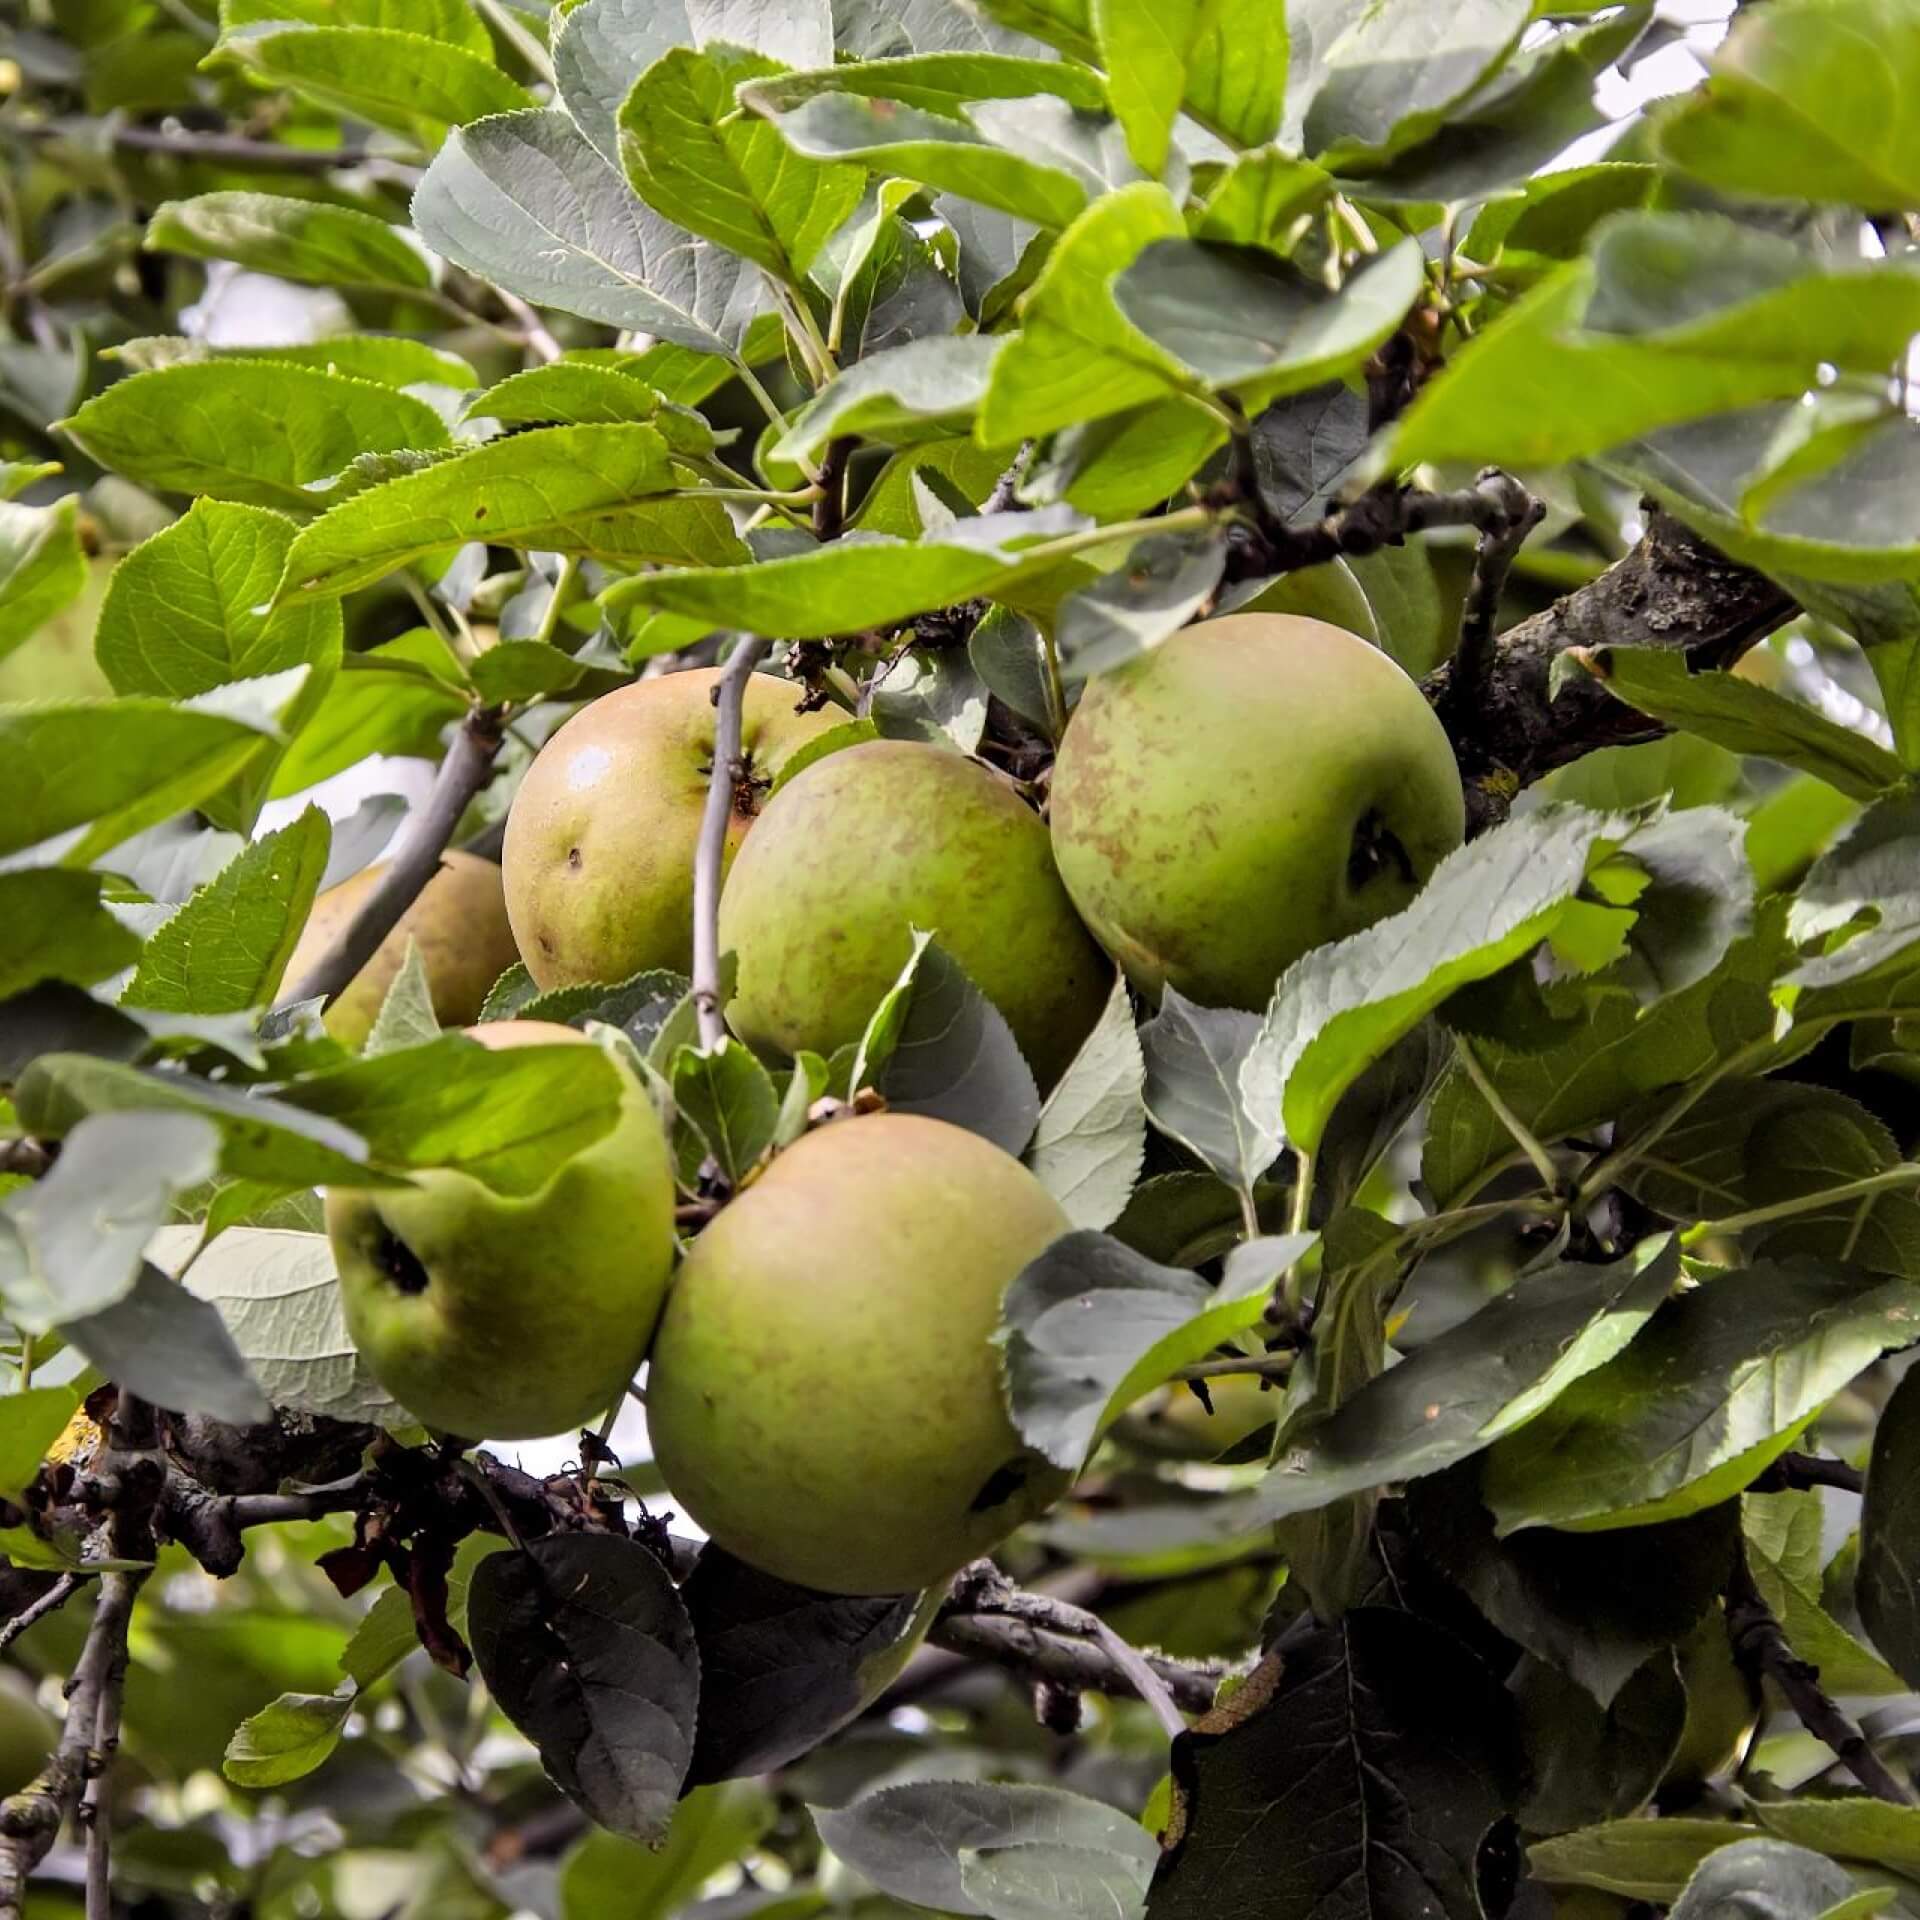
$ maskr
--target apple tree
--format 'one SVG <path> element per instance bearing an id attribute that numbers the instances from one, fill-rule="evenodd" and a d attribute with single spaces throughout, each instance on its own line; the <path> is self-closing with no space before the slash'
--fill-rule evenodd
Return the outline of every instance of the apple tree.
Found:
<path id="1" fill-rule="evenodd" d="M 1920 593 L 1920 9 L 1910 0 L 1760 0 L 1736 7 L 1408 0 L 5 0 L 0 64 L 0 1920 L 602 1920 L 1113 1916 L 1118 1920 L 1612 1920 L 1920 1912 Z"/>

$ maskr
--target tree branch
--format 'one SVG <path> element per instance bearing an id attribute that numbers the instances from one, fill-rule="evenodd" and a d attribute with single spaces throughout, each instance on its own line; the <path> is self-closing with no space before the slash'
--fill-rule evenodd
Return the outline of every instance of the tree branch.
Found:
<path id="1" fill-rule="evenodd" d="M 283 1008 L 317 997 L 330 1002 L 350 984 L 432 879 L 468 805 L 489 782 L 504 733 L 499 709 L 475 708 L 456 731 L 425 802 L 408 826 L 401 844 L 386 863 L 386 869 L 350 923 L 307 974 L 277 1004 Z"/>
<path id="2" fill-rule="evenodd" d="M 1475 563 L 1461 613 L 1458 640 L 1451 664 L 1447 704 L 1440 715 L 1450 729 L 1470 723 L 1475 704 L 1483 697 L 1495 656 L 1495 626 L 1500 598 L 1520 546 L 1545 514 L 1545 505 L 1517 481 L 1497 468 L 1486 468 L 1479 474 L 1474 491 L 1484 497 L 1493 511 L 1477 524 L 1479 531 Z"/>
<path id="3" fill-rule="evenodd" d="M 1748 1491 L 1761 1493 L 1829 1487 L 1857 1494 L 1864 1492 L 1866 1475 L 1842 1460 L 1791 1451 L 1780 1456 L 1750 1484 Z"/>
<path id="4" fill-rule="evenodd" d="M 736 786 L 741 774 L 742 713 L 747 686 L 753 671 L 769 651 L 771 642 L 744 636 L 738 640 L 714 690 L 715 740 L 709 785 L 695 857 L 692 988 L 702 1047 L 710 1052 L 723 1042 L 726 1032 L 720 1009 L 720 959 L 717 918 L 727 832 L 735 804 Z"/>
<path id="5" fill-rule="evenodd" d="M 192 129 L 171 121 L 158 128 L 127 124 L 112 127 L 108 136 L 120 150 L 259 171 L 312 174 L 352 168 L 377 157 L 362 145 L 329 148 L 304 148 L 232 134 Z M 50 142 L 79 137 L 64 121 L 33 123 L 11 122 L 5 130 L 33 142 Z"/>
<path id="6" fill-rule="evenodd" d="M 1860 1785 L 1877 1798 L 1902 1807 L 1914 1805 L 1913 1794 L 1892 1774 L 1861 1730 L 1820 1686 L 1818 1669 L 1794 1655 L 1784 1633 L 1753 1580 L 1743 1551 L 1738 1557 L 1726 1592 L 1728 1625 L 1737 1659 L 1750 1671 L 1774 1682 L 1808 1732 L 1827 1745 Z"/>
<path id="7" fill-rule="evenodd" d="M 1659 737 L 1665 727 L 1619 702 L 1598 681 L 1583 675 L 1550 695 L 1549 682 L 1555 660 L 1571 647 L 1607 644 L 1650 646 L 1682 651 L 1694 668 L 1723 669 L 1797 612 L 1795 601 L 1768 578 L 1726 557 L 1663 511 L 1650 507 L 1646 533 L 1631 553 L 1593 580 L 1505 632 L 1494 647 L 1478 696 L 1470 701 L 1454 696 L 1459 660 L 1443 664 L 1422 687 L 1438 712 L 1447 719 L 1468 790 L 1470 829 L 1477 830 L 1502 819 L 1516 794 L 1533 780 L 1595 748 Z"/>
<path id="8" fill-rule="evenodd" d="M 1064 1600 L 1016 1588 L 989 1559 L 964 1567 L 928 1636 L 929 1644 L 970 1658 L 984 1660 L 1074 1691 L 1091 1691 L 1143 1699 L 1153 1707 L 1171 1734 L 1186 1730 L 1181 1714 L 1207 1712 L 1225 1669 L 1185 1664 L 1135 1650 L 1120 1641 L 1095 1614 Z"/>
<path id="9" fill-rule="evenodd" d="M 0 1625 L 0 1652 L 4 1650 L 39 1620 L 60 1609 L 93 1576 L 67 1572 L 57 1577 L 51 1586 Z"/>
<path id="10" fill-rule="evenodd" d="M 120 1694 L 128 1657 L 128 1631 L 135 1599 L 148 1573 L 143 1569 L 102 1575 L 99 1601 L 67 1689 L 69 1707 L 61 1736 L 45 1769 L 28 1787 L 0 1803 L 0 1920 L 23 1920 L 28 1877 L 51 1848 L 63 1823 L 76 1811 L 89 1780 L 100 1771 L 106 1756 L 95 1746 L 104 1731 L 117 1739 Z"/>

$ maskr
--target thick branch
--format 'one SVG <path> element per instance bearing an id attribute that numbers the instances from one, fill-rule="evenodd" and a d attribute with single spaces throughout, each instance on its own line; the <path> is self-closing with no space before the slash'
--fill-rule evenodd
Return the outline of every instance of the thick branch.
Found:
<path id="1" fill-rule="evenodd" d="M 1752 1482 L 1748 1490 L 1760 1493 L 1830 1487 L 1857 1494 L 1865 1490 L 1865 1474 L 1845 1461 L 1797 1452 L 1790 1452 L 1780 1456 Z"/>
<path id="2" fill-rule="evenodd" d="M 456 732 L 427 797 L 358 913 L 305 977 L 280 999 L 283 1007 L 316 998 L 331 1001 L 354 979 L 432 879 L 468 805 L 488 784 L 503 736 L 500 715 L 495 709 L 474 709 Z"/>
<path id="3" fill-rule="evenodd" d="M 1914 1795 L 1889 1770 L 1860 1729 L 1819 1685 L 1819 1669 L 1794 1655 L 1781 1627 L 1757 1588 L 1742 1553 L 1726 1593 L 1728 1625 L 1737 1659 L 1752 1672 L 1773 1681 L 1808 1731 L 1826 1745 L 1868 1793 L 1892 1804 L 1911 1807 Z"/>
<path id="4" fill-rule="evenodd" d="M 1665 513 L 1651 508 L 1646 533 L 1634 550 L 1607 571 L 1499 637 L 1476 699 L 1456 702 L 1452 689 L 1460 663 L 1448 662 L 1426 679 L 1424 690 L 1441 715 L 1454 719 L 1450 729 L 1469 790 L 1470 816 L 1475 827 L 1497 822 L 1521 787 L 1592 749 L 1657 737 L 1665 728 L 1611 696 L 1599 682 L 1583 675 L 1550 697 L 1549 680 L 1556 657 L 1575 646 L 1636 645 L 1679 650 L 1695 668 L 1723 669 L 1797 612 L 1793 599 L 1766 577 L 1726 557 Z"/>
<path id="5" fill-rule="evenodd" d="M 710 1052 L 726 1038 L 720 1007 L 720 958 L 717 919 L 726 840 L 741 775 L 742 712 L 749 678 L 769 649 L 768 641 L 744 637 L 738 640 L 715 689 L 715 741 L 708 789 L 695 859 L 692 987 L 702 1047 Z"/>

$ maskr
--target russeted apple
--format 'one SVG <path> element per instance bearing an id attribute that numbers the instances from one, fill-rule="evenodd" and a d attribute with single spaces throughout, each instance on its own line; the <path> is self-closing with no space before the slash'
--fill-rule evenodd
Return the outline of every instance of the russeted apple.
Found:
<path id="1" fill-rule="evenodd" d="M 475 1020 L 492 985 L 519 958 L 508 922 L 500 867 L 488 860 L 462 851 L 443 854 L 441 867 L 366 964 L 323 1013 L 325 1028 L 346 1047 L 362 1045 L 402 964 L 410 938 L 418 945 L 436 1019 L 448 1028 Z M 318 897 L 283 978 L 288 989 L 296 986 L 355 915 L 386 869 L 378 862 Z"/>
<path id="2" fill-rule="evenodd" d="M 673 1186 L 665 1132 L 643 1087 L 623 1066 L 621 1114 L 611 1130 L 562 1166 L 545 1186 L 527 1197 L 502 1196 L 462 1171 L 436 1168 L 416 1173 L 411 1189 L 330 1189 L 325 1208 L 349 1332 L 379 1384 L 423 1424 L 468 1438 L 525 1439 L 560 1433 L 602 1414 L 632 1378 L 657 1321 L 674 1257 Z M 469 1029 L 469 1037 L 491 1048 L 594 1043 L 576 1030 L 540 1021 L 503 1021 Z"/>
<path id="3" fill-rule="evenodd" d="M 1056 872 L 1045 825 L 1002 778 L 955 751 L 918 742 L 874 741 L 841 750 L 805 768 L 774 796 L 730 873 L 719 907 L 719 946 L 737 954 L 737 981 L 727 1015 L 735 1031 L 754 1048 L 788 1055 L 804 1047 L 826 1055 L 858 1038 L 909 956 L 914 928 L 930 932 L 1002 1014 L 1043 1089 L 1056 1081 L 1100 1015 L 1111 989 L 1112 970 L 1079 921 Z"/>
<path id="4" fill-rule="evenodd" d="M 1000 1352 L 992 1343 L 1006 1287 L 1071 1223 L 1032 1173 L 985 1140 L 942 1121 L 888 1112 L 826 1125 L 788 1148 L 699 1235 L 675 1282 L 653 1347 L 648 1378 L 648 1426 L 670 1494 L 733 1555 L 783 1579 L 834 1593 L 910 1592 L 942 1580 L 1059 1497 L 1070 1478 L 1022 1444 L 1003 1403 Z"/>
<path id="5" fill-rule="evenodd" d="M 1340 628 L 1298 615 L 1227 615 L 1189 628 L 1091 682 L 1067 729 L 1053 772 L 1050 815 L 1057 867 L 1083 920 L 1139 987 L 1155 996 L 1168 984 L 1200 1003 L 1263 1010 L 1281 973 L 1308 949 L 1355 932 L 1406 906 L 1440 860 L 1464 839 L 1464 797 L 1447 736 L 1418 688 L 1388 655 Z"/>
<path id="6" fill-rule="evenodd" d="M 503 847 L 507 910 L 523 961 L 542 989 L 595 981 L 616 982 L 650 967 L 686 972 L 691 962 L 693 865 L 714 753 L 716 670 L 694 670 L 643 680 L 594 700 L 560 727 L 532 762 L 510 810 Z M 755 821 L 769 783 L 795 751 L 838 722 L 836 714 L 795 711 L 803 690 L 772 675 L 752 675 L 743 706 L 743 777 L 736 782 L 724 856 L 730 859 Z"/>

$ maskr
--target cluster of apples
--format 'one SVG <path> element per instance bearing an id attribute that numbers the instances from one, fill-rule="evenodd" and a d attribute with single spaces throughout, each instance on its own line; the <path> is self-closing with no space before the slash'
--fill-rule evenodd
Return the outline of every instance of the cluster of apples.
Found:
<path id="1" fill-rule="evenodd" d="M 613 1401 L 646 1354 L 649 1429 L 666 1484 L 695 1519 L 739 1558 L 803 1586 L 848 1593 L 902 1593 L 937 1581 L 1059 1496 L 1066 1476 L 1022 1444 L 1004 1405 L 993 1335 L 1007 1284 L 1070 1223 L 1026 1168 L 981 1138 L 938 1121 L 887 1112 L 821 1126 L 777 1157 L 701 1231 L 675 1273 L 674 1196 L 667 1139 L 644 1089 L 630 1077 L 620 1124 L 530 1199 L 503 1200 L 456 1171 L 428 1172 L 405 1191 L 335 1191 L 327 1204 L 352 1334 L 384 1387 L 426 1423 L 471 1436 L 535 1437 L 590 1419 Z M 1259 1008 L 1293 958 L 1401 907 L 1463 832 L 1462 792 L 1449 743 L 1418 690 L 1388 657 L 1354 636 L 1313 620 L 1255 614 L 1201 624 L 1091 684 L 1066 731 L 1051 781 L 1051 826 L 986 765 L 929 743 L 874 740 L 825 754 L 767 790 L 835 717 L 798 711 L 792 683 L 758 674 L 748 683 L 719 936 L 738 963 L 727 1019 L 738 1038 L 769 1059 L 856 1042 L 923 927 L 1002 1011 L 1043 1090 L 1056 1083 L 1106 1004 L 1114 960 L 1149 998 L 1169 984 L 1203 1003 Z M 689 671 L 637 683 L 586 706 L 551 737 L 515 797 L 493 893 L 458 857 L 428 890 L 474 889 L 427 962 L 442 1020 L 469 1019 L 510 942 L 543 989 L 689 964 L 693 855 L 714 752 L 714 672 Z M 579 1032 L 534 1021 L 473 1027 L 488 1046 L 584 1042 Z M 343 1016 L 335 1031 L 370 1020 L 384 980 Z"/>

